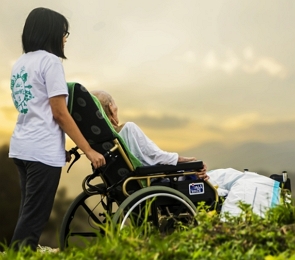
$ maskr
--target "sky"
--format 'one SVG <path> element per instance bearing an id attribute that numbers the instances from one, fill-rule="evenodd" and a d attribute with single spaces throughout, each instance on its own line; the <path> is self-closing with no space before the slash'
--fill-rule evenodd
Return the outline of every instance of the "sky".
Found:
<path id="1" fill-rule="evenodd" d="M 103 89 L 111 94 L 119 107 L 120 122 L 135 121 L 153 141 L 165 150 L 183 152 L 198 146 L 215 142 L 227 147 L 235 147 L 239 145 L 256 142 L 267 144 L 288 143 L 295 140 L 295 87 L 295 61 L 295 2 L 291 0 L 209 0 L 205 1 L 197 0 L 74 0 L 27 0 L 0 0 L 0 19 L 0 144 L 8 142 L 15 123 L 17 114 L 10 97 L 10 72 L 13 64 L 22 53 L 21 44 L 21 35 L 24 22 L 28 14 L 33 8 L 41 6 L 50 8 L 63 14 L 70 23 L 70 35 L 66 44 L 65 53 L 68 59 L 63 61 L 67 81 L 82 83 L 88 90 Z"/>

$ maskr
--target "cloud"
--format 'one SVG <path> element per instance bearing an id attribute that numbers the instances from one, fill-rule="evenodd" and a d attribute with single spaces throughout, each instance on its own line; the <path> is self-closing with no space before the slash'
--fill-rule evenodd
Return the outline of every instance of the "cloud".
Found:
<path id="1" fill-rule="evenodd" d="M 214 51 L 210 51 L 205 58 L 204 63 L 205 67 L 212 70 L 221 70 L 227 73 L 231 73 L 234 71 L 239 67 L 240 63 L 239 59 L 237 57 L 233 51 L 227 51 L 226 53 L 226 57 L 223 61 L 219 59 Z"/>
<path id="2" fill-rule="evenodd" d="M 139 125 L 139 126 L 147 128 L 162 129 L 177 129 L 182 128 L 188 125 L 190 121 L 189 119 L 185 117 L 181 118 L 176 116 L 166 115 L 157 116 L 149 115 L 141 115 L 139 116 L 129 117 L 129 121 L 132 121 Z"/>
<path id="3" fill-rule="evenodd" d="M 190 50 L 189 50 L 185 52 L 181 55 L 178 55 L 173 57 L 173 60 L 178 61 L 180 61 L 188 63 L 195 63 L 197 60 L 196 53 L 194 51 Z"/>
<path id="4" fill-rule="evenodd" d="M 225 147 L 229 148 L 233 148 L 239 145 L 256 142 L 268 144 L 283 142 L 287 143 L 290 142 L 295 141 L 295 119 L 291 120 L 271 121 L 263 121 L 258 117 L 254 115 L 244 115 L 245 122 L 242 125 L 242 117 L 240 118 L 241 124 L 236 127 L 230 127 L 226 128 L 222 125 L 217 124 L 206 125 L 199 121 L 195 120 L 188 121 L 184 123 L 178 120 L 173 122 L 173 118 L 168 118 L 168 124 L 164 121 L 159 119 L 157 120 L 153 117 L 148 117 L 134 118 L 133 119 L 143 130 L 151 140 L 152 140 L 161 148 L 168 151 L 176 151 L 185 155 L 184 151 L 194 147 L 206 146 L 213 142 L 216 142 Z M 222 152 L 215 147 L 216 151 L 209 148 L 206 150 L 212 155 L 223 157 Z M 174 125 L 169 125 L 172 121 Z"/>
<path id="5" fill-rule="evenodd" d="M 283 120 L 281 121 L 257 122 L 247 129 L 246 127 L 242 130 L 241 131 L 241 135 L 248 135 L 257 140 L 263 140 L 266 142 L 286 141 L 291 140 L 295 140 L 295 120 Z"/>
<path id="6" fill-rule="evenodd" d="M 235 71 L 240 70 L 248 74 L 255 74 L 261 72 L 265 72 L 269 75 L 273 77 L 285 78 L 287 76 L 288 72 L 286 67 L 278 61 L 271 57 L 256 57 L 252 48 L 247 47 L 243 50 L 241 55 L 237 55 L 233 50 L 227 50 L 223 59 L 217 56 L 216 52 L 212 50 L 208 52 L 204 59 L 204 65 L 206 69 L 213 70 L 220 70 L 226 73 L 231 74 Z"/>
<path id="7" fill-rule="evenodd" d="M 252 74 L 257 73 L 261 71 L 265 71 L 266 72 L 270 75 L 276 77 L 285 78 L 287 74 L 287 69 L 281 64 L 276 61 L 272 58 L 268 57 L 261 57 L 249 65 L 247 64 L 243 65 L 242 69 L 247 73 Z"/>
<path id="8" fill-rule="evenodd" d="M 205 126 L 203 131 L 211 132 L 211 136 L 215 136 L 214 140 L 218 141 L 223 142 L 232 146 L 238 143 L 244 142 L 244 143 L 253 141 L 271 143 L 291 140 L 295 140 L 295 119 L 285 120 L 278 120 L 264 119 L 254 113 L 252 114 L 247 114 L 236 117 L 232 117 L 220 125 L 213 124 Z"/>
<path id="9" fill-rule="evenodd" d="M 229 118 L 224 120 L 221 125 L 220 127 L 225 130 L 237 130 L 242 129 L 246 127 L 247 128 L 260 120 L 260 117 L 258 113 L 248 113 L 244 114 L 240 114 L 236 116 L 229 117 Z"/>

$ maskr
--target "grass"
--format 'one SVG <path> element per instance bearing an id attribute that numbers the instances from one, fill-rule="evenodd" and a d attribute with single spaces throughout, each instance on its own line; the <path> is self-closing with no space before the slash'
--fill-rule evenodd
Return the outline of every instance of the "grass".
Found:
<path id="1" fill-rule="evenodd" d="M 143 225 L 139 228 L 131 227 L 126 227 L 120 232 L 110 223 L 105 226 L 106 232 L 105 236 L 99 236 L 96 242 L 83 248 L 69 248 L 62 252 L 53 253 L 47 252 L 33 252 L 28 249 L 18 252 L 14 252 L 6 247 L 5 253 L 0 254 L 0 259 L 9 259 L 18 260 L 29 259 L 33 260 L 42 259 L 64 259 L 68 260 L 73 259 L 109 259 L 113 260 L 146 259 L 167 259 L 171 260 L 178 259 L 254 259 L 277 260 L 286 259 L 295 260 L 295 207 L 291 204 L 281 205 L 268 211 L 266 215 L 263 219 L 253 214 L 249 206 L 241 204 L 243 211 L 241 215 L 237 217 L 226 216 L 226 221 L 221 221 L 219 215 L 215 214 L 209 214 L 204 210 L 200 209 L 197 219 L 199 225 L 194 227 L 189 227 L 181 225 L 176 231 L 168 235 L 161 234 L 156 230 Z"/>

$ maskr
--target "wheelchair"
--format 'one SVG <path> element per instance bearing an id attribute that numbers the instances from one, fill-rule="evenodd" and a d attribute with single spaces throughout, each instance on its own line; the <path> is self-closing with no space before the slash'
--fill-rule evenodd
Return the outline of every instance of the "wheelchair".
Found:
<path id="1" fill-rule="evenodd" d="M 142 166 L 138 159 L 134 157 L 125 144 L 123 139 L 116 133 L 106 115 L 99 101 L 90 94 L 85 87 L 77 83 L 68 83 L 69 91 L 68 107 L 69 111 L 82 133 L 93 149 L 104 155 L 106 160 L 106 165 L 97 169 L 93 169 L 93 174 L 87 175 L 82 184 L 83 190 L 70 205 L 62 221 L 59 240 L 61 250 L 73 245 L 80 246 L 86 245 L 85 241 L 95 240 L 100 234 L 104 235 L 106 231 L 103 227 L 109 220 L 121 229 L 126 225 L 133 224 L 140 227 L 144 221 L 165 234 L 174 230 L 180 222 L 189 225 L 197 224 L 195 218 L 199 203 L 203 204 L 208 211 L 214 210 L 219 211 L 221 206 L 221 202 L 216 189 L 210 182 L 199 179 L 192 179 L 188 176 L 193 176 L 204 167 L 202 161 L 179 163 L 175 166 L 169 165 L 162 165 Z M 69 168 L 80 158 L 77 146 L 69 151 L 76 156 Z"/>

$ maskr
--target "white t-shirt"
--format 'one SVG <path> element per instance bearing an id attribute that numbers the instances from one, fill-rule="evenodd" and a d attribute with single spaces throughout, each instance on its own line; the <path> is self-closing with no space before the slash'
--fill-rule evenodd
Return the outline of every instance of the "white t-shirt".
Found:
<path id="1" fill-rule="evenodd" d="M 150 140 L 136 124 L 132 122 L 127 122 L 123 127 L 119 133 L 119 134 L 124 140 L 127 146 L 135 157 L 139 159 L 145 167 L 146 166 L 150 165 L 161 164 L 176 165 L 178 160 L 178 154 L 174 153 L 166 152 L 160 149 L 154 142 Z"/>
<path id="2" fill-rule="evenodd" d="M 41 49 L 40 51 L 30 52 L 22 55 L 13 66 L 11 80 L 11 84 L 12 98 L 15 106 L 19 112 L 17 122 L 10 142 L 9 157 L 32 161 L 37 161 L 55 167 L 60 167 L 65 165 L 65 135 L 54 119 L 48 98 L 60 95 L 68 95 L 68 89 L 65 79 L 63 67 L 60 58 Z"/>

